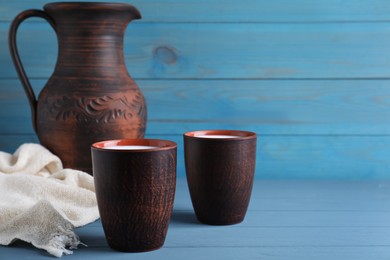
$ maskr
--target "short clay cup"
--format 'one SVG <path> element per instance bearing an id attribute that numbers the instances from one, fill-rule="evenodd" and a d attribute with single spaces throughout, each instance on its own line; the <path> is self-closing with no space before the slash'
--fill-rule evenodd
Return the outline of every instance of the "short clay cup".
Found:
<path id="1" fill-rule="evenodd" d="M 123 139 L 98 142 L 92 145 L 92 163 L 94 180 L 99 211 L 105 235 L 109 246 L 113 249 L 126 252 L 142 252 L 155 250 L 161 248 L 164 244 L 173 207 L 176 184 L 176 161 L 177 147 L 176 143 L 164 140 L 148 139 Z M 139 146 L 135 150 L 133 146 Z"/>
<path id="2" fill-rule="evenodd" d="M 185 164 L 187 180 L 194 210 L 198 220 L 203 223 L 213 225 L 230 225 L 239 223 L 244 220 L 250 200 L 254 177 L 255 169 L 257 135 L 252 132 L 233 130 L 203 130 L 184 133 Z"/>

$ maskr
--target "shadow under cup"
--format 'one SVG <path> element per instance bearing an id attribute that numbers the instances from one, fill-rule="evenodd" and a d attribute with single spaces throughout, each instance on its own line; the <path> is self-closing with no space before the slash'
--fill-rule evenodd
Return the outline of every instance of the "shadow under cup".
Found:
<path id="1" fill-rule="evenodd" d="M 205 130 L 199 131 L 188 132 L 184 134 L 185 165 L 187 180 L 193 206 L 198 220 L 206 224 L 215 225 L 229 225 L 243 222 L 249 203 L 253 184 L 256 158 L 256 148 L 257 138 L 256 134 L 252 132 L 233 130 Z"/>
<path id="2" fill-rule="evenodd" d="M 148 139 L 123 139 L 98 142 L 91 146 L 94 180 L 99 211 L 105 235 L 109 246 L 116 250 L 128 252 L 139 252 L 155 250 L 163 246 L 166 236 L 173 206 L 176 184 L 176 161 L 177 147 L 176 143 L 164 140 Z"/>

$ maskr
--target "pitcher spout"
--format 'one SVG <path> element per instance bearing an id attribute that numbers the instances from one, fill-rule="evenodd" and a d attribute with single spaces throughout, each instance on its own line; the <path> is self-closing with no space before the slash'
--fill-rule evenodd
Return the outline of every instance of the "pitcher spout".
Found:
<path id="1" fill-rule="evenodd" d="M 141 19 L 142 17 L 140 12 L 136 7 L 132 6 L 131 7 L 131 11 L 130 11 L 131 13 L 133 18 L 131 19 L 134 20 Z"/>

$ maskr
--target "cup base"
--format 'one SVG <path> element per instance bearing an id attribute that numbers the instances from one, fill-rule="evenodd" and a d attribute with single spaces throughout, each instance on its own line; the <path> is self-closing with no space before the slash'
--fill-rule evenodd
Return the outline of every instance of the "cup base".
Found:
<path id="1" fill-rule="evenodd" d="M 244 219 L 228 220 L 207 220 L 197 217 L 198 221 L 204 224 L 216 226 L 225 226 L 238 224 L 242 223 Z"/>
<path id="2" fill-rule="evenodd" d="M 111 245 L 109 245 L 110 248 L 116 251 L 128 253 L 140 253 L 154 251 L 162 248 L 163 245 L 155 246 L 157 247 L 147 248 L 138 249 L 132 248 L 126 248 L 118 247 Z"/>

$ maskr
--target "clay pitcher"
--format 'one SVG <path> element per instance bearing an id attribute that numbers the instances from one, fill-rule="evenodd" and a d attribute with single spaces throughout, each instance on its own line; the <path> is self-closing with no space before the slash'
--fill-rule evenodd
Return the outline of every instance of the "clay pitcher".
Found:
<path id="1" fill-rule="evenodd" d="M 90 146 L 95 142 L 108 139 L 143 138 L 146 125 L 146 106 L 144 97 L 136 84 L 129 75 L 125 65 L 123 51 L 123 39 L 126 27 L 131 20 L 142 18 L 139 12 L 135 7 L 127 4 L 78 2 L 76 3 L 50 3 L 45 5 L 43 10 L 27 10 L 19 14 L 12 23 L 9 34 L 9 47 L 17 71 L 29 101 L 31 109 L 33 126 L 41 144 L 58 156 L 63 161 L 64 167 L 82 170 L 92 174 Z M 53 73 L 37 99 L 24 70 L 16 46 L 16 34 L 20 23 L 30 17 L 41 17 L 48 21 L 55 31 L 58 38 L 59 49 L 57 62 Z"/>

